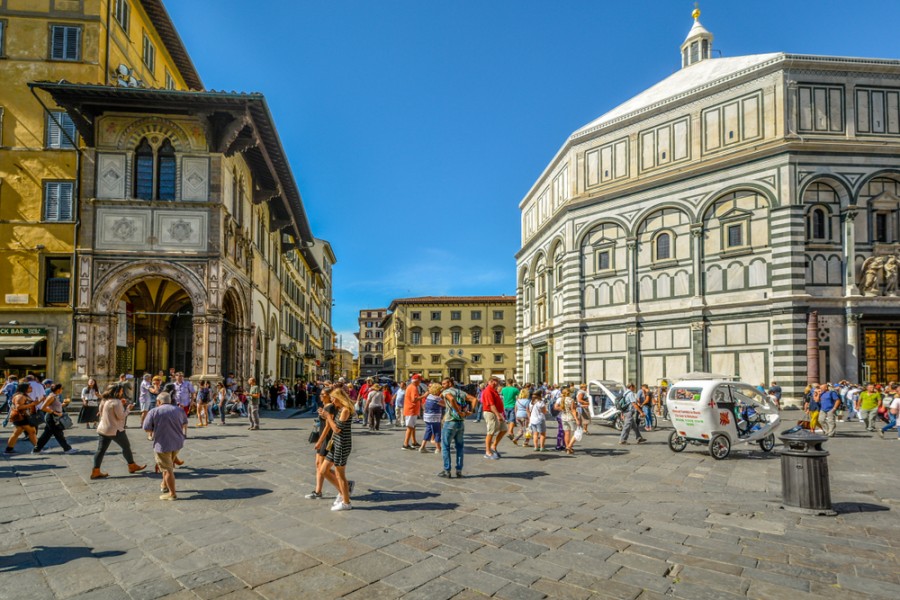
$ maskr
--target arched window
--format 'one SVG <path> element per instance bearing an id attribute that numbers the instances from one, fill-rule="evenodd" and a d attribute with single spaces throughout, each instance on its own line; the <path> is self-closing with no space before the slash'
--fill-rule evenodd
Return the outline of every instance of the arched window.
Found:
<path id="1" fill-rule="evenodd" d="M 821 240 L 826 238 L 827 235 L 826 230 L 826 214 L 824 209 L 820 208 L 815 208 L 812 212 L 812 238 Z"/>
<path id="2" fill-rule="evenodd" d="M 371 365 L 373 364 L 373 360 L 371 356 L 365 356 L 364 359 L 364 364 L 367 365 Z"/>
<path id="3" fill-rule="evenodd" d="M 378 352 L 382 352 L 383 348 L 382 343 L 378 342 L 375 347 L 377 353 Z"/>
<path id="4" fill-rule="evenodd" d="M 170 141 L 165 139 L 157 152 L 158 160 L 157 187 L 158 191 L 157 196 L 159 200 L 174 200 L 176 187 L 176 162 L 175 151 Z"/>
<path id="5" fill-rule="evenodd" d="M 655 260 L 659 261 L 666 260 L 671 258 L 671 238 L 670 234 L 665 232 L 660 234 L 656 237 L 655 244 Z"/>
<path id="6" fill-rule="evenodd" d="M 146 138 L 143 138 L 135 150 L 135 179 L 134 194 L 135 198 L 146 200 L 152 200 L 153 196 L 153 173 L 154 169 L 153 160 L 153 150 Z"/>
<path id="7" fill-rule="evenodd" d="M 146 138 L 143 138 L 136 148 L 134 155 L 134 197 L 143 200 L 166 200 L 170 201 L 176 199 L 177 164 L 175 150 L 170 140 L 164 139 L 155 151 Z"/>
<path id="8" fill-rule="evenodd" d="M 365 351 L 367 352 L 371 352 L 372 350 L 372 345 L 371 343 L 367 343 L 365 346 Z"/>

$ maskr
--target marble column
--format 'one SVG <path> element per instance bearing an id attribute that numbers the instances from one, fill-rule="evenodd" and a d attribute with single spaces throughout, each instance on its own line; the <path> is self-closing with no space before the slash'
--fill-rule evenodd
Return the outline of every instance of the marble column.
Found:
<path id="1" fill-rule="evenodd" d="M 638 338 L 638 328 L 633 326 L 626 329 L 626 348 L 627 358 L 626 371 L 627 375 L 626 379 L 626 383 L 633 383 L 639 386 L 638 375 L 639 347 Z"/>
<path id="2" fill-rule="evenodd" d="M 629 290 L 629 296 L 627 300 L 630 311 L 636 311 L 639 300 L 638 297 L 637 262 L 637 238 L 630 238 L 626 240 L 627 256 L 627 266 L 629 281 L 628 292 Z"/>
<path id="3" fill-rule="evenodd" d="M 858 214 L 856 210 L 849 209 L 845 212 L 843 222 L 844 229 L 843 244 L 843 254 L 845 273 L 845 295 L 849 296 L 854 295 L 861 295 L 856 283 L 855 264 L 855 219 Z"/>
<path id="4" fill-rule="evenodd" d="M 859 368 L 860 364 L 859 347 L 859 330 L 858 323 L 862 315 L 858 313 L 853 313 L 848 309 L 845 317 L 846 331 L 846 338 L 844 362 L 845 372 L 845 378 L 849 381 L 855 383 L 864 383 L 859 381 Z"/>
<path id="5" fill-rule="evenodd" d="M 702 277 L 703 273 L 702 264 L 703 238 L 704 230 L 702 224 L 695 224 L 691 226 L 692 250 L 693 278 L 693 288 L 694 303 L 702 299 L 703 295 L 703 286 Z"/>

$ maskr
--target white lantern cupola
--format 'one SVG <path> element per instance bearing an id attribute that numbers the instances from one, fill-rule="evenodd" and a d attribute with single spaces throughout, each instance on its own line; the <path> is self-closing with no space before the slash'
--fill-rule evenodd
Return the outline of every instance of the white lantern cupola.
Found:
<path id="1" fill-rule="evenodd" d="M 694 23 L 681 47 L 682 65 L 682 69 L 702 61 L 711 58 L 712 50 L 713 35 L 701 24 L 699 20 L 700 12 L 699 8 L 695 8 L 691 15 L 694 19 Z"/>

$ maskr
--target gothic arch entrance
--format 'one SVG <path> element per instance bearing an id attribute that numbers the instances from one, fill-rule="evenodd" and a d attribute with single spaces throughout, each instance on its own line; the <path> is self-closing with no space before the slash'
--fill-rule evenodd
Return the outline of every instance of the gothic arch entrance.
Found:
<path id="1" fill-rule="evenodd" d="M 222 333 L 222 367 L 221 372 L 224 377 L 229 373 L 234 373 L 239 380 L 248 377 L 247 366 L 244 361 L 249 349 L 247 343 L 247 334 L 244 305 L 238 292 L 233 288 L 229 288 L 224 295 L 222 306 L 222 316 L 223 320 Z"/>

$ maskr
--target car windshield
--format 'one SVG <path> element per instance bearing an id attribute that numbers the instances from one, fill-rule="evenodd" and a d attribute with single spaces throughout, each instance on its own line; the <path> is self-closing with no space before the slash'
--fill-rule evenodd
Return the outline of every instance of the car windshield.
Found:
<path id="1" fill-rule="evenodd" d="M 676 386 L 670 389 L 668 397 L 669 400 L 694 401 L 699 402 L 701 397 L 702 388 L 698 387 L 684 387 Z"/>

